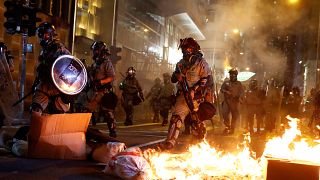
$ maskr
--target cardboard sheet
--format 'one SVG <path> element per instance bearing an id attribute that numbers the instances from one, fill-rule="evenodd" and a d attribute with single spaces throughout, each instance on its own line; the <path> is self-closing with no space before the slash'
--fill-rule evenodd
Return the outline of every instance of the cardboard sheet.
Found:
<path id="1" fill-rule="evenodd" d="M 28 139 L 28 153 L 29 157 L 36 158 L 63 159 L 77 159 L 79 160 L 86 159 L 86 144 L 85 133 L 87 129 L 91 117 L 91 113 L 83 113 L 63 114 L 41 115 L 38 113 L 33 113 L 32 115 L 31 126 Z"/>

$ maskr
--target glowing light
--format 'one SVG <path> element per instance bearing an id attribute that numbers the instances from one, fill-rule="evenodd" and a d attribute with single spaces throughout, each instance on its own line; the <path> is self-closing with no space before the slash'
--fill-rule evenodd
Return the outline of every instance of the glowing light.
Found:
<path id="1" fill-rule="evenodd" d="M 320 68 L 317 68 L 317 71 L 320 71 Z"/>
<path id="2" fill-rule="evenodd" d="M 248 67 L 246 67 L 245 70 L 248 71 L 251 69 Z"/>
<path id="3" fill-rule="evenodd" d="M 83 24 L 79 24 L 78 27 L 82 29 L 85 29 L 85 26 Z"/>
<path id="4" fill-rule="evenodd" d="M 176 49 L 169 47 L 168 60 L 169 63 L 172 64 L 176 64 L 182 57 L 182 52 L 176 48 Z"/>
<path id="5" fill-rule="evenodd" d="M 297 63 L 302 64 L 302 61 L 300 61 Z"/>
<path id="6" fill-rule="evenodd" d="M 144 31 L 144 32 L 148 32 L 149 30 L 145 28 Z"/>
<path id="7" fill-rule="evenodd" d="M 291 4 L 296 4 L 300 1 L 298 0 L 288 0 L 288 3 Z"/>
<path id="8" fill-rule="evenodd" d="M 241 82 L 246 81 L 248 80 L 255 75 L 255 73 L 247 71 L 243 72 L 239 72 L 237 77 L 238 81 L 243 81 Z"/>
<path id="9" fill-rule="evenodd" d="M 242 55 L 245 53 L 241 52 L 238 54 Z"/>
<path id="10" fill-rule="evenodd" d="M 236 34 L 238 34 L 240 32 L 239 29 L 233 29 L 233 33 Z"/>

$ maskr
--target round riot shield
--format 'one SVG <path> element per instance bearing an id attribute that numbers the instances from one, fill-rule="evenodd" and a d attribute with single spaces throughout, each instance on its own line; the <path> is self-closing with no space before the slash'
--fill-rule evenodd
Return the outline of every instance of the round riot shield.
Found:
<path id="1" fill-rule="evenodd" d="M 84 65 L 80 60 L 73 56 L 69 55 L 63 55 L 59 57 L 58 57 L 53 64 L 51 70 L 51 76 L 55 85 L 62 93 L 70 95 L 75 95 L 81 92 L 85 86 L 87 82 L 87 74 L 86 69 Z"/>

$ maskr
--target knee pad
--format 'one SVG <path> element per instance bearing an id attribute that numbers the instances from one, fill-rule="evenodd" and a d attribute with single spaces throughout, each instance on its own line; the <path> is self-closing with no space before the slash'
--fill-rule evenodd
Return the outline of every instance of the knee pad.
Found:
<path id="1" fill-rule="evenodd" d="M 179 115 L 173 115 L 170 122 L 171 124 L 175 124 L 176 126 L 176 128 L 180 129 L 182 126 L 182 121 Z"/>

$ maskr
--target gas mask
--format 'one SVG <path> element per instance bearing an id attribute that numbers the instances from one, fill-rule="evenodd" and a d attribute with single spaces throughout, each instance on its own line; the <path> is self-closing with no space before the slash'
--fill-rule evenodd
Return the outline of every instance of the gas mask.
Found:
<path id="1" fill-rule="evenodd" d="M 93 53 L 92 58 L 95 62 L 96 63 L 99 65 L 102 63 L 102 58 L 100 58 L 100 54 L 101 54 L 99 50 L 94 50 Z"/>
<path id="2" fill-rule="evenodd" d="M 192 54 L 192 48 L 188 47 L 189 48 L 183 48 L 182 51 L 183 55 L 183 59 L 189 61 L 190 58 Z"/>
<path id="3" fill-rule="evenodd" d="M 237 81 L 237 75 L 235 74 L 230 74 L 230 81 L 233 82 Z"/>
<path id="4" fill-rule="evenodd" d="M 40 45 L 44 48 L 48 47 L 53 41 L 54 41 L 52 36 L 51 36 L 47 33 L 42 36 L 44 37 L 39 37 L 39 38 L 38 40 Z"/>
<path id="5" fill-rule="evenodd" d="M 136 72 L 133 68 L 129 68 L 127 72 L 127 76 L 130 78 L 131 78 L 135 76 L 135 72 Z"/>

